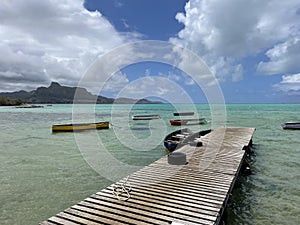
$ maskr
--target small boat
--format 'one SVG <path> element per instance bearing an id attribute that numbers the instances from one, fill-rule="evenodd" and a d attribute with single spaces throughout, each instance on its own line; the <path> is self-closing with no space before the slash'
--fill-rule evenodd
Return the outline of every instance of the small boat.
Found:
<path id="1" fill-rule="evenodd" d="M 194 115 L 194 112 L 174 112 L 173 115 L 176 116 L 187 116 Z"/>
<path id="2" fill-rule="evenodd" d="M 164 140 L 164 144 L 165 148 L 169 151 L 174 151 L 175 149 L 180 147 L 184 145 L 184 142 L 183 142 L 188 136 L 192 134 L 192 132 L 190 129 L 186 128 L 178 130 L 177 130 L 167 135 Z"/>
<path id="3" fill-rule="evenodd" d="M 109 127 L 109 122 L 99 122 L 97 123 L 88 123 L 70 124 L 52 125 L 52 132 L 68 132 L 79 131 L 95 129 L 108 129 Z"/>
<path id="4" fill-rule="evenodd" d="M 300 121 L 298 122 L 287 122 L 283 124 L 282 123 L 282 128 L 285 129 L 292 129 L 297 130 L 295 129 L 300 129 Z"/>
<path id="5" fill-rule="evenodd" d="M 170 124 L 173 125 L 186 125 L 187 124 L 187 120 L 170 120 Z"/>
<path id="6" fill-rule="evenodd" d="M 193 146 L 198 146 L 196 147 L 202 146 L 202 142 L 198 139 L 208 134 L 213 130 L 209 129 L 208 130 L 204 130 L 197 132 L 194 133 L 188 136 L 184 141 L 186 144 L 189 144 Z"/>
<path id="7" fill-rule="evenodd" d="M 170 124 L 173 125 L 189 125 L 202 124 L 206 124 L 207 122 L 205 118 L 199 118 L 197 119 L 188 119 L 174 120 L 170 120 Z"/>
<path id="8" fill-rule="evenodd" d="M 132 116 L 132 119 L 135 120 L 149 120 L 156 119 L 160 119 L 160 115 L 156 114 L 154 115 L 140 115 Z"/>
<path id="9" fill-rule="evenodd" d="M 193 133 L 190 129 L 186 128 L 185 128 L 173 132 L 167 135 L 164 140 L 164 145 L 167 150 L 171 152 L 185 145 L 189 144 L 189 145 L 198 147 L 202 146 L 202 142 L 198 139 L 202 136 L 204 136 L 212 131 L 211 129 L 207 130 L 205 130 Z"/>

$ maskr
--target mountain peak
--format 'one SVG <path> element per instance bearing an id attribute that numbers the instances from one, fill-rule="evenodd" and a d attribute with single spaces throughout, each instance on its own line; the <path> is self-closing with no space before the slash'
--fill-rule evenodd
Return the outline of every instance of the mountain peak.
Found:
<path id="1" fill-rule="evenodd" d="M 122 98 L 124 99 L 117 99 L 115 102 L 115 99 L 102 96 L 94 95 L 86 90 L 85 88 L 75 87 L 62 86 L 56 82 L 51 82 L 50 87 L 38 87 L 37 89 L 30 92 L 22 91 L 7 93 L 0 93 L 0 96 L 16 99 L 20 99 L 28 103 L 42 103 L 46 104 L 51 103 L 51 104 L 64 103 L 62 104 L 74 103 L 74 97 L 77 90 L 77 98 L 75 103 L 102 104 L 107 104 L 118 103 L 125 103 L 130 104 L 141 103 L 146 104 L 151 103 L 155 103 L 157 102 L 152 102 L 146 99 L 139 99 L 141 100 Z"/>
<path id="2" fill-rule="evenodd" d="M 57 82 L 51 82 L 50 86 L 48 87 L 57 87 L 60 86 L 58 87 L 62 86 Z"/>

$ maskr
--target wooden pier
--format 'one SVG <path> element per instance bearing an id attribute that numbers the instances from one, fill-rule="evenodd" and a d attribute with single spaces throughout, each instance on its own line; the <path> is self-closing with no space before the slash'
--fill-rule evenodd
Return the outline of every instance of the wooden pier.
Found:
<path id="1" fill-rule="evenodd" d="M 105 224 L 135 224 L 139 225 L 154 224 L 192 225 L 193 224 L 219 224 L 236 179 L 239 173 L 244 159 L 246 155 L 244 147 L 250 145 L 255 128 L 220 128 L 201 138 L 203 146 L 199 147 L 185 146 L 178 150 L 186 154 L 188 163 L 185 165 L 172 165 L 168 164 L 167 156 L 162 158 L 134 173 L 129 176 L 125 187 L 129 194 L 126 201 L 119 200 L 113 192 L 118 187 L 124 187 L 125 179 L 113 184 L 73 206 L 41 223 L 41 225 L 52 225 L 63 224 L 67 225 L 84 224 L 92 225 Z"/>

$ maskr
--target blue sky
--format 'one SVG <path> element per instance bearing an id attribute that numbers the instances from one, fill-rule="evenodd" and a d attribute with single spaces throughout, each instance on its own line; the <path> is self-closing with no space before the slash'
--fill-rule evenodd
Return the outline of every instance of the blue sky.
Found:
<path id="1" fill-rule="evenodd" d="M 183 12 L 186 1 L 182 0 L 166 0 L 160 1 L 138 0 L 120 1 L 116 0 L 108 1 L 100 0 L 102 1 L 95 1 L 87 0 L 84 5 L 88 10 L 92 11 L 99 10 L 112 24 L 119 32 L 137 32 L 144 35 L 143 39 L 160 40 L 167 40 L 171 37 L 176 35 L 184 26 L 175 19 L 177 12 Z"/>
<path id="2" fill-rule="evenodd" d="M 146 40 L 156 40 L 184 47 L 196 54 L 205 62 L 216 78 L 227 103 L 300 103 L 300 0 L 281 1 L 277 0 L 253 1 L 229 0 L 225 1 L 217 0 L 115 0 L 42 0 L 4 0 L 0 6 L 0 50 L 3 56 L 0 60 L 0 91 L 32 90 L 39 86 L 47 86 L 53 81 L 70 86 L 77 86 L 85 72 L 96 58 L 126 44 Z M 206 102 L 205 94 L 187 74 L 173 66 L 156 63 L 138 63 L 121 68 L 114 74 L 101 92 L 104 96 L 115 97 L 127 86 L 131 87 L 130 97 L 134 97 L 134 92 L 140 91 L 149 80 L 141 80 L 138 87 L 133 85 L 134 80 L 144 78 L 163 77 L 175 83 L 196 102 Z M 151 94 L 161 98 L 160 93 L 174 95 L 174 91 L 166 84 L 159 83 L 156 87 L 164 85 Z M 95 93 L 100 91 L 98 85 L 90 84 L 85 87 Z M 182 101 L 178 94 L 178 102 Z"/>

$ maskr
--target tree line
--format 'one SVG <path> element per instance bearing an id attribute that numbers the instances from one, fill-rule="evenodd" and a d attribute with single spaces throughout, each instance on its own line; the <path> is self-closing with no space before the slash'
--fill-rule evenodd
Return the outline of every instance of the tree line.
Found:
<path id="1" fill-rule="evenodd" d="M 25 103 L 27 103 L 19 99 L 12 99 L 5 97 L 0 96 L 0 106 L 15 106 L 20 105 Z"/>

